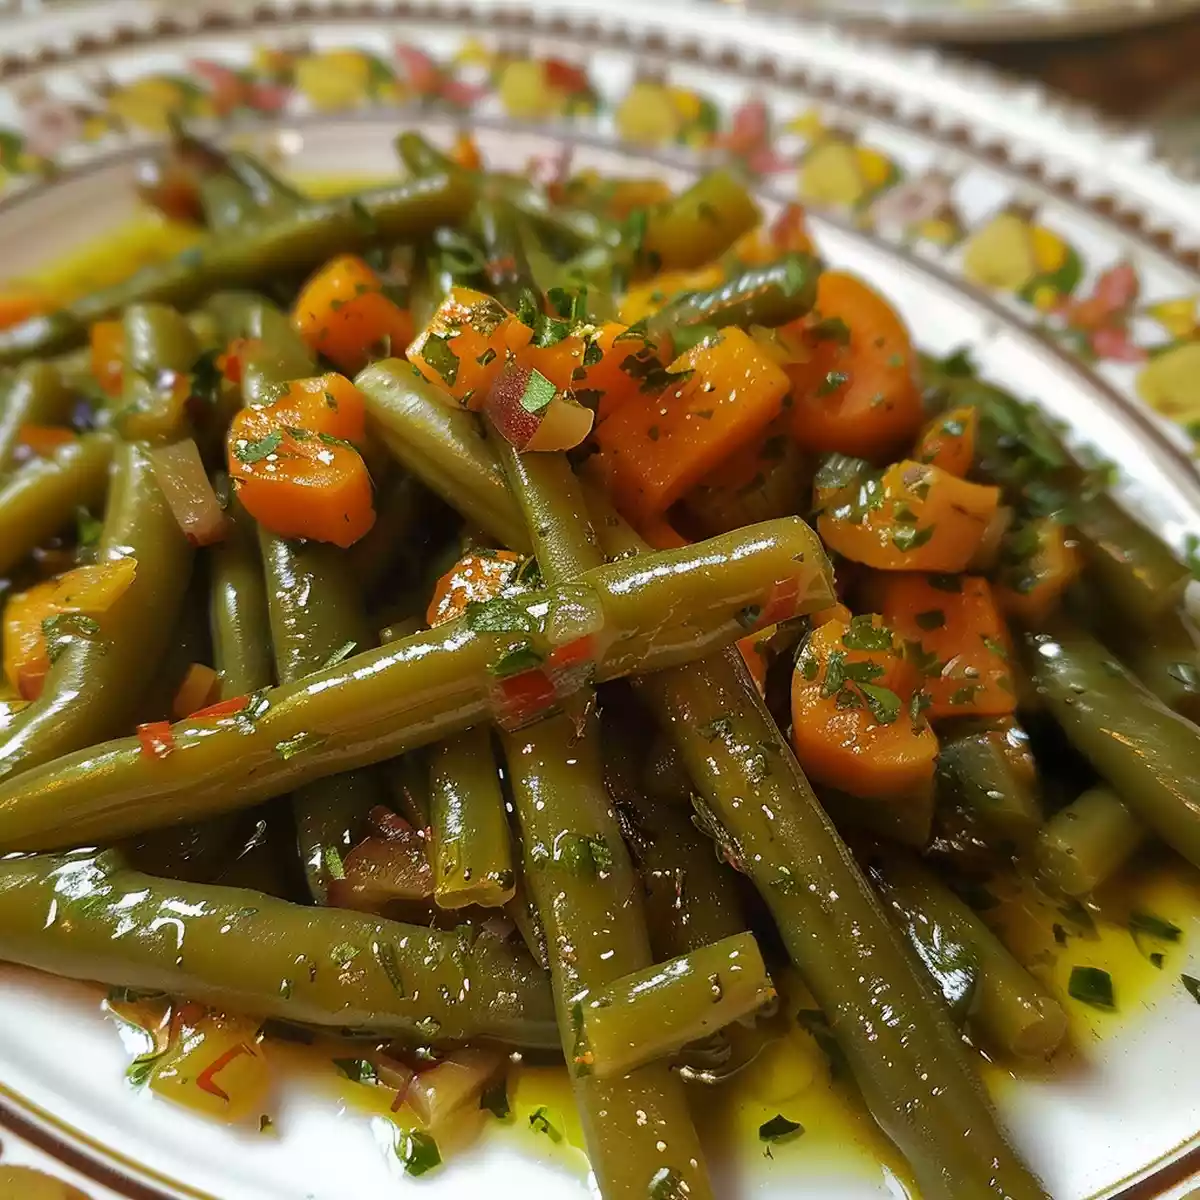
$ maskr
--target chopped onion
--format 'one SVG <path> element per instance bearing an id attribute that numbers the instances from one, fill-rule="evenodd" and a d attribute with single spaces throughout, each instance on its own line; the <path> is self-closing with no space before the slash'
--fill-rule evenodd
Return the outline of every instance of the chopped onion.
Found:
<path id="1" fill-rule="evenodd" d="M 381 1053 L 372 1057 L 372 1062 L 380 1083 L 397 1091 L 401 1100 L 405 1097 L 416 1073 L 410 1066 L 389 1055 Z"/>
<path id="2" fill-rule="evenodd" d="M 453 1052 L 435 1066 L 416 1075 L 408 1087 L 406 1102 L 427 1129 L 436 1129 L 470 1104 L 473 1108 L 487 1086 L 504 1068 L 506 1057 L 501 1051 L 488 1049 L 461 1049 Z"/>
<path id="3" fill-rule="evenodd" d="M 347 854 L 343 861 L 345 876 L 329 882 L 328 901 L 332 906 L 379 913 L 387 906 L 389 912 L 415 919 L 422 918 L 430 909 L 434 887 L 433 873 L 426 854 L 424 832 L 416 830 L 401 818 L 378 805 L 369 816 L 369 824 L 376 832 L 364 839 Z"/>
<path id="4" fill-rule="evenodd" d="M 170 445 L 150 450 L 150 456 L 156 479 L 175 518 L 191 544 L 200 546 L 213 544 L 223 539 L 227 530 L 227 520 L 206 473 L 194 440 L 184 439 Z"/>
<path id="5" fill-rule="evenodd" d="M 204 664 L 192 662 L 189 666 L 172 702 L 172 713 L 178 720 L 191 716 L 204 709 L 209 703 L 218 685 L 218 676 L 214 669 Z"/>

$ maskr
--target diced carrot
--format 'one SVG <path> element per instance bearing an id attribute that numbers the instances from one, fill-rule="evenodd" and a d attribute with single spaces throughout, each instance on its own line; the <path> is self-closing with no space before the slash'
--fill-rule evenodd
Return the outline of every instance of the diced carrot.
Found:
<path id="1" fill-rule="evenodd" d="M 836 621 L 849 625 L 853 615 L 847 606 L 839 602 L 831 605 L 826 608 L 813 613 L 809 619 L 814 628 L 832 621 Z"/>
<path id="2" fill-rule="evenodd" d="M 118 320 L 97 322 L 91 325 L 89 333 L 90 349 L 90 366 L 93 377 L 107 395 L 116 396 L 122 392 L 125 351 L 125 341 L 122 323 Z"/>
<path id="3" fill-rule="evenodd" d="M 136 732 L 142 754 L 153 759 L 164 759 L 176 749 L 171 723 L 164 720 L 137 725 Z"/>
<path id="4" fill-rule="evenodd" d="M 692 544 L 679 533 L 665 516 L 661 516 L 652 519 L 642 525 L 638 532 L 655 550 L 663 550 L 680 548 Z"/>
<path id="5" fill-rule="evenodd" d="M 921 434 L 913 453 L 914 459 L 937 466 L 951 475 L 965 477 L 973 464 L 979 412 L 973 407 L 965 406 L 950 411 L 932 421 Z"/>
<path id="6" fill-rule="evenodd" d="M 608 186 L 606 206 L 609 214 L 620 219 L 626 218 L 635 210 L 650 207 L 670 199 L 672 195 L 670 187 L 659 178 L 617 180 Z M 604 192 L 604 180 L 597 180 L 595 190 Z"/>
<path id="7" fill-rule="evenodd" d="M 211 704 L 190 714 L 193 719 L 215 719 L 236 714 L 246 708 L 250 698 L 246 695 L 241 695 Z"/>
<path id="8" fill-rule="evenodd" d="M 124 593 L 136 577 L 137 563 L 133 557 L 123 557 L 100 563 L 81 566 L 10 597 L 4 609 L 3 648 L 5 677 L 24 699 L 36 699 L 52 662 L 53 648 L 49 644 L 52 638 L 94 636 L 102 631 L 97 621 Z"/>
<path id="9" fill-rule="evenodd" d="M 219 679 L 215 670 L 208 665 L 192 662 L 189 666 L 172 702 L 172 714 L 179 720 L 204 710 L 219 686 Z"/>
<path id="10" fill-rule="evenodd" d="M 931 786 L 939 743 L 913 699 L 920 682 L 916 669 L 907 661 L 892 632 L 877 615 L 868 615 L 847 621 L 829 620 L 813 629 L 801 650 L 791 682 L 792 740 L 801 767 L 814 781 L 865 798 L 905 796 Z"/>
<path id="11" fill-rule="evenodd" d="M 590 343 L 581 333 L 572 332 L 549 345 L 540 347 L 530 344 L 515 351 L 515 359 L 518 364 L 538 371 L 553 383 L 556 389 L 565 392 L 580 386 L 586 369 L 584 363 Z"/>
<path id="12" fill-rule="evenodd" d="M 482 166 L 482 158 L 475 139 L 468 132 L 462 131 L 457 134 L 450 156 L 454 162 L 461 167 L 468 170 L 479 170 Z"/>
<path id="13" fill-rule="evenodd" d="M 780 413 L 789 384 L 786 376 L 742 330 L 731 327 L 694 347 L 670 365 L 669 372 L 679 377 L 656 399 L 648 403 L 626 403 L 598 428 L 595 436 L 600 452 L 588 460 L 589 467 L 607 486 L 618 508 L 638 527 L 663 513 L 725 460 L 756 440 Z"/>
<path id="14" fill-rule="evenodd" d="M 229 342 L 224 353 L 218 359 L 218 366 L 226 380 L 236 385 L 241 385 L 245 361 L 261 348 L 261 341 L 257 339 L 237 337 Z"/>
<path id="15" fill-rule="evenodd" d="M 960 480 L 937 467 L 905 460 L 855 482 L 826 502 L 818 521 L 818 530 L 827 547 L 846 558 L 880 570 L 896 571 L 909 570 L 954 573 L 964 570 L 980 546 L 999 503 L 1000 489 Z"/>
<path id="16" fill-rule="evenodd" d="M 358 450 L 334 438 L 301 430 L 273 430 L 258 441 L 241 438 L 237 417 L 230 430 L 228 467 L 242 505 L 262 526 L 283 537 L 305 538 L 349 548 L 371 528 L 375 519 L 371 478 Z"/>
<path id="17" fill-rule="evenodd" d="M 741 639 L 735 644 L 760 695 L 765 695 L 766 680 L 768 664 L 768 642 L 777 630 L 777 626 L 772 625 Z"/>
<path id="18" fill-rule="evenodd" d="M 335 372 L 291 381 L 283 395 L 268 404 L 245 410 L 235 417 L 240 437 L 254 441 L 277 429 L 299 429 L 308 433 L 336 438 L 355 443 L 363 443 L 366 435 L 365 401 L 361 393 L 346 377 Z"/>
<path id="19" fill-rule="evenodd" d="M 413 325 L 411 314 L 385 295 L 379 277 L 362 259 L 352 255 L 343 255 L 330 261 L 303 286 L 293 311 L 293 324 L 312 350 L 323 355 L 347 373 L 356 373 L 372 359 L 400 354 L 412 339 Z"/>
<path id="20" fill-rule="evenodd" d="M 604 420 L 622 405 L 640 394 L 648 363 L 655 346 L 636 330 L 618 322 L 603 323 L 591 339 L 589 348 L 584 357 L 584 376 L 575 383 L 577 398 L 595 407 L 598 421 Z"/>
<path id="21" fill-rule="evenodd" d="M 781 212 L 776 219 L 769 224 L 763 224 L 743 235 L 734 245 L 732 255 L 745 265 L 767 265 L 789 252 L 813 252 L 814 246 L 808 229 L 805 210 L 796 204 L 788 204 Z"/>
<path id="22" fill-rule="evenodd" d="M 804 448 L 820 451 L 836 451 L 881 462 L 910 445 L 920 428 L 922 413 L 920 392 L 915 379 L 915 357 L 906 327 L 889 302 L 859 279 L 837 272 L 824 272 L 818 283 L 817 311 L 804 321 L 814 342 L 812 359 L 789 369 L 794 392 L 793 435 Z"/>
<path id="23" fill-rule="evenodd" d="M 989 583 L 980 576 L 930 577 L 924 574 L 888 573 L 875 575 L 866 586 L 867 601 L 876 608 L 897 636 L 912 644 L 930 704 L 926 714 L 932 721 L 952 717 L 995 717 L 1013 714 L 1016 707 L 1015 687 L 1010 666 L 1010 643 L 1007 628 L 994 600 Z"/>
<path id="24" fill-rule="evenodd" d="M 695 269 L 663 272 L 644 282 L 637 284 L 629 289 L 622 301 L 619 310 L 619 317 L 626 325 L 632 325 L 656 313 L 673 298 L 684 293 L 712 289 L 724 281 L 726 272 L 719 264 L 714 263 Z"/>
<path id="25" fill-rule="evenodd" d="M 437 581 L 426 615 L 427 623 L 433 627 L 461 616 L 471 603 L 484 603 L 498 595 L 511 581 L 522 561 L 521 556 L 505 550 L 468 553 Z"/>
<path id="26" fill-rule="evenodd" d="M 425 378 L 464 407 L 478 410 L 483 407 L 490 389 L 512 353 L 526 346 L 532 338 L 534 332 L 493 298 L 467 288 L 455 287 L 443 301 L 429 322 L 407 349 L 407 358 Z"/>
<path id="27" fill-rule="evenodd" d="M 26 448 L 30 454 L 42 457 L 49 457 L 60 447 L 77 439 L 76 432 L 68 427 L 40 425 L 21 425 L 18 432 L 19 445 Z"/>
<path id="28" fill-rule="evenodd" d="M 1076 542 L 1071 538 L 1069 529 L 1052 518 L 1042 518 L 1025 524 L 1010 532 L 1002 544 L 997 599 L 1005 614 L 1024 625 L 1033 626 L 1044 622 L 1056 608 L 1066 590 L 1079 576 L 1083 568 L 1083 561 Z"/>
<path id="29" fill-rule="evenodd" d="M 53 298 L 35 289 L 12 287 L 8 289 L 0 289 L 0 329 L 15 325 L 31 317 L 52 311 L 56 306 Z"/>

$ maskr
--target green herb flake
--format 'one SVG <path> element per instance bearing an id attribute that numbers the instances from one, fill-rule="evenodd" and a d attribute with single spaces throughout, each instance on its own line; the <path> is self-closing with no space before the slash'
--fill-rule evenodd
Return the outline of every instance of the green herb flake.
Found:
<path id="1" fill-rule="evenodd" d="M 877 723 L 885 725 L 895 723 L 901 713 L 901 702 L 897 694 L 889 689 L 875 685 L 866 683 L 858 685 L 869 710 Z"/>
<path id="2" fill-rule="evenodd" d="M 1200 691 L 1200 670 L 1192 663 L 1180 661 L 1170 664 L 1167 669 L 1168 674 L 1190 691 Z"/>
<path id="3" fill-rule="evenodd" d="M 894 546 L 903 553 L 919 548 L 929 542 L 934 532 L 934 526 L 930 525 L 922 528 L 912 525 L 903 525 L 896 528 L 891 539 Z"/>
<path id="4" fill-rule="evenodd" d="M 1135 911 L 1130 914 L 1129 921 L 1129 929 L 1134 936 L 1141 934 L 1156 938 L 1163 941 L 1176 942 L 1180 940 L 1182 933 L 1181 928 L 1173 923 L 1148 912 Z"/>
<path id="5" fill-rule="evenodd" d="M 841 317 L 832 317 L 820 320 L 812 329 L 813 336 L 818 340 L 830 340 L 842 345 L 848 345 L 851 338 L 851 332 L 849 327 Z"/>
<path id="6" fill-rule="evenodd" d="M 267 458 L 276 453 L 281 446 L 283 435 L 280 430 L 273 430 L 261 439 L 237 444 L 234 451 L 236 457 L 244 464 L 252 464 Z"/>
<path id="7" fill-rule="evenodd" d="M 648 1189 L 648 1200 L 687 1200 L 690 1195 L 690 1190 L 680 1174 L 675 1169 L 663 1166 L 657 1169 L 651 1178 Z"/>
<path id="8" fill-rule="evenodd" d="M 485 1088 L 480 1097 L 479 1102 L 480 1110 L 487 1111 L 500 1120 L 508 1118 L 511 1112 L 507 1089 L 507 1077 L 501 1076 Z"/>
<path id="9" fill-rule="evenodd" d="M 352 640 L 346 642 L 331 653 L 321 666 L 321 670 L 328 669 L 340 664 L 353 655 L 359 643 Z"/>
<path id="10" fill-rule="evenodd" d="M 936 590 L 956 594 L 961 594 L 962 588 L 961 576 L 950 574 L 930 574 L 926 578 L 930 586 Z"/>
<path id="11" fill-rule="evenodd" d="M 427 337 L 419 352 L 423 361 L 435 371 L 447 387 L 453 387 L 456 383 L 459 366 L 459 357 L 450 345 L 448 339 L 435 333 Z"/>
<path id="12" fill-rule="evenodd" d="M 346 876 L 343 859 L 337 847 L 332 845 L 328 845 L 324 847 L 322 856 L 326 873 L 331 879 L 344 879 Z"/>
<path id="13" fill-rule="evenodd" d="M 759 1126 L 758 1134 L 760 1141 L 775 1144 L 779 1144 L 793 1139 L 804 1134 L 804 1127 L 799 1123 L 786 1118 L 781 1113 Z"/>
<path id="14" fill-rule="evenodd" d="M 826 375 L 818 387 L 816 393 L 818 397 L 828 396 L 835 392 L 849 381 L 849 376 L 846 372 L 830 371 Z"/>
<path id="15" fill-rule="evenodd" d="M 1008 661 L 1009 657 L 1008 649 L 998 640 L 991 638 L 986 635 L 981 635 L 981 639 L 985 648 L 991 653 L 1004 661 Z"/>
<path id="16" fill-rule="evenodd" d="M 731 735 L 733 730 L 732 720 L 727 716 L 719 716 L 711 721 L 699 726 L 697 732 L 707 740 L 725 739 Z"/>
<path id="17" fill-rule="evenodd" d="M 512 599 L 504 596 L 498 596 L 486 602 L 471 601 L 464 609 L 463 618 L 467 629 L 476 633 L 535 633 L 538 628 L 537 622 L 523 606 Z"/>
<path id="18" fill-rule="evenodd" d="M 132 1062 L 126 1070 L 125 1077 L 132 1086 L 140 1088 L 146 1085 L 153 1075 L 158 1062 L 164 1055 L 166 1051 L 140 1056 Z"/>
<path id="19" fill-rule="evenodd" d="M 1190 975 L 1181 973 L 1180 978 L 1188 992 L 1197 1003 L 1200 1004 L 1200 980 Z"/>
<path id="20" fill-rule="evenodd" d="M 796 1017 L 797 1024 L 811 1035 L 829 1063 L 831 1077 L 835 1079 L 850 1077 L 849 1065 L 837 1041 L 832 1032 L 825 1014 L 819 1009 L 802 1009 L 797 1012 Z"/>
<path id="21" fill-rule="evenodd" d="M 76 528 L 76 540 L 79 547 L 91 547 L 99 544 L 103 531 L 103 522 L 92 515 L 86 507 L 78 506 L 75 514 Z"/>
<path id="22" fill-rule="evenodd" d="M 190 391 L 192 395 L 212 405 L 216 405 L 220 398 L 224 382 L 224 375 L 216 363 L 223 351 L 215 348 L 203 352 L 192 365 L 190 372 Z"/>
<path id="23" fill-rule="evenodd" d="M 965 684 L 952 692 L 947 702 L 952 705 L 969 705 L 974 703 L 978 694 L 982 690 L 982 685 L 974 684 Z"/>
<path id="24" fill-rule="evenodd" d="M 274 1124 L 272 1118 L 268 1115 L 264 1114 L 259 1117 L 258 1127 L 260 1134 L 271 1133 Z"/>
<path id="25" fill-rule="evenodd" d="M 346 1059 L 334 1059 L 333 1064 L 342 1075 L 353 1082 L 368 1085 L 378 1084 L 379 1080 L 376 1069 L 368 1060 L 344 1058 Z"/>
<path id="26" fill-rule="evenodd" d="M 317 749 L 328 740 L 326 736 L 303 731 L 290 738 L 281 741 L 275 744 L 275 751 L 282 760 L 286 761 L 307 750 Z"/>
<path id="27" fill-rule="evenodd" d="M 335 944 L 329 951 L 331 961 L 339 965 L 345 966 L 361 954 L 361 948 L 349 942 Z"/>
<path id="28" fill-rule="evenodd" d="M 437 1143 L 431 1135 L 420 1130 L 402 1131 L 397 1144 L 397 1154 L 404 1165 L 406 1174 L 416 1177 L 422 1176 L 440 1165 L 442 1160 Z"/>
<path id="29" fill-rule="evenodd" d="M 934 609 L 917 613 L 914 618 L 920 629 L 927 631 L 931 631 L 945 627 L 946 621 L 944 610 Z"/>
<path id="30" fill-rule="evenodd" d="M 536 1132 L 542 1133 L 549 1137 L 553 1143 L 560 1143 L 563 1137 L 562 1133 L 552 1124 L 547 1116 L 548 1110 L 546 1106 L 539 1106 L 528 1118 L 530 1127 Z"/>
<path id="31" fill-rule="evenodd" d="M 1149 960 L 1154 967 L 1159 970 L 1163 969 L 1165 961 L 1165 957 L 1163 953 L 1159 952 L 1154 952 L 1149 955 Z"/>
<path id="32" fill-rule="evenodd" d="M 1082 967 L 1076 966 L 1072 970 L 1068 985 L 1068 992 L 1071 997 L 1100 1010 L 1115 1011 L 1116 1004 L 1112 979 L 1107 971 L 1093 967 Z"/>
<path id="33" fill-rule="evenodd" d="M 545 656 L 528 640 L 509 649 L 489 666 L 489 673 L 498 678 L 507 678 L 539 667 L 545 662 Z"/>
<path id="34" fill-rule="evenodd" d="M 383 971 L 393 989 L 399 997 L 404 997 L 408 994 L 403 981 L 394 946 L 389 942 L 373 941 L 371 948 L 372 956 Z"/>
<path id="35" fill-rule="evenodd" d="M 870 652 L 891 652 L 894 647 L 893 635 L 887 627 L 876 623 L 869 614 L 853 616 L 842 641 L 846 649 Z"/>
<path id="36" fill-rule="evenodd" d="M 534 368 L 530 373 L 520 400 L 520 404 L 525 411 L 535 414 L 544 410 L 554 398 L 556 391 L 554 384 Z"/>

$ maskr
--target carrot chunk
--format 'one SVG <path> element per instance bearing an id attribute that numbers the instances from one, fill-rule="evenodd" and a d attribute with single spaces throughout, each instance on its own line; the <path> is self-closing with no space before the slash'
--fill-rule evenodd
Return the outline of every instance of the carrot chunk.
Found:
<path id="1" fill-rule="evenodd" d="M 978 421 L 977 409 L 970 407 L 962 407 L 951 410 L 928 424 L 918 440 L 913 455 L 915 460 L 936 466 L 950 474 L 962 478 L 968 474 L 974 460 Z"/>
<path id="2" fill-rule="evenodd" d="M 1042 518 L 1023 524 L 1010 531 L 1001 544 L 997 599 L 1002 610 L 1012 619 L 1031 626 L 1044 622 L 1056 608 L 1067 589 L 1082 572 L 1083 562 L 1080 552 L 1067 527 L 1052 518 Z"/>
<path id="3" fill-rule="evenodd" d="M 123 326 L 120 320 L 97 322 L 91 325 L 89 333 L 90 355 L 90 368 L 93 376 L 103 391 L 110 396 L 118 396 L 122 392 L 125 351 L 125 342 Z"/>

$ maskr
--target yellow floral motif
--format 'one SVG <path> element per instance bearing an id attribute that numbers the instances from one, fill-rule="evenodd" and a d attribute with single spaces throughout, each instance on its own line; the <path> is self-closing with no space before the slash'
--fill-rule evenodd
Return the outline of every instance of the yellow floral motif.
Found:
<path id="1" fill-rule="evenodd" d="M 493 60 L 493 55 L 482 42 L 475 38 L 470 38 L 463 43 L 454 57 L 454 61 L 462 65 L 490 66 Z"/>
<path id="2" fill-rule="evenodd" d="M 810 109 L 787 122 L 784 127 L 787 132 L 798 134 L 806 138 L 811 142 L 823 137 L 828 133 L 828 129 L 822 120 L 819 112 L 815 109 Z"/>
<path id="3" fill-rule="evenodd" d="M 961 232 L 956 223 L 948 219 L 942 218 L 934 218 L 917 224 L 914 228 L 916 236 L 943 247 L 948 247 L 954 244 L 960 236 Z"/>
<path id="4" fill-rule="evenodd" d="M 685 122 L 672 90 L 659 83 L 640 81 L 635 83 L 616 111 L 615 118 L 617 128 L 624 140 L 642 145 L 657 145 L 676 141 Z"/>
<path id="5" fill-rule="evenodd" d="M 834 206 L 857 207 L 868 201 L 895 180 L 898 173 L 895 164 L 883 154 L 872 148 L 858 145 L 842 135 L 830 134 L 818 141 L 807 154 L 800 168 L 799 186 L 801 195 L 814 203 Z"/>
<path id="6" fill-rule="evenodd" d="M 1072 247 L 1052 229 L 1036 224 L 1031 214 L 1015 209 L 1008 209 L 998 214 L 967 238 L 963 253 L 963 270 L 968 279 L 984 287 L 1016 294 L 1043 313 L 1059 308 L 1078 285 L 1082 269 L 1078 256 Z"/>
<path id="7" fill-rule="evenodd" d="M 1061 295 L 1052 284 L 1040 284 L 1032 292 L 1030 298 L 1031 302 L 1039 311 L 1046 312 L 1052 311 L 1061 302 Z"/>
<path id="8" fill-rule="evenodd" d="M 1065 243 L 1053 231 L 1040 226 L 1032 226 L 1031 235 L 1034 258 L 1039 274 L 1052 274 L 1058 271 L 1066 261 L 1068 252 Z"/>
<path id="9" fill-rule="evenodd" d="M 172 117 L 205 115 L 201 113 L 203 96 L 195 88 L 179 80 L 161 76 L 148 76 L 114 88 L 107 94 L 106 103 L 108 112 L 127 125 L 150 132 L 161 133 L 167 130 Z"/>
<path id="10" fill-rule="evenodd" d="M 547 79 L 543 63 L 533 60 L 515 60 L 506 64 L 501 70 L 498 85 L 499 96 L 508 115 L 521 119 L 529 119 L 561 115 L 567 107 L 568 95 L 561 89 L 552 87 Z"/>
<path id="11" fill-rule="evenodd" d="M 1200 324 L 1198 309 L 1199 296 L 1187 296 L 1146 306 L 1146 314 L 1158 323 L 1174 338 L 1178 340 L 1194 338 Z"/>
<path id="12" fill-rule="evenodd" d="M 368 56 L 354 50 L 332 50 L 326 52 L 308 55 L 297 60 L 294 65 L 295 85 L 317 111 L 337 111 L 358 107 L 367 101 L 372 93 L 373 64 Z"/>
<path id="13" fill-rule="evenodd" d="M 1188 341 L 1156 356 L 1141 371 L 1136 382 L 1137 390 L 1145 402 L 1167 417 L 1184 423 L 1200 419 L 1200 341 Z"/>

